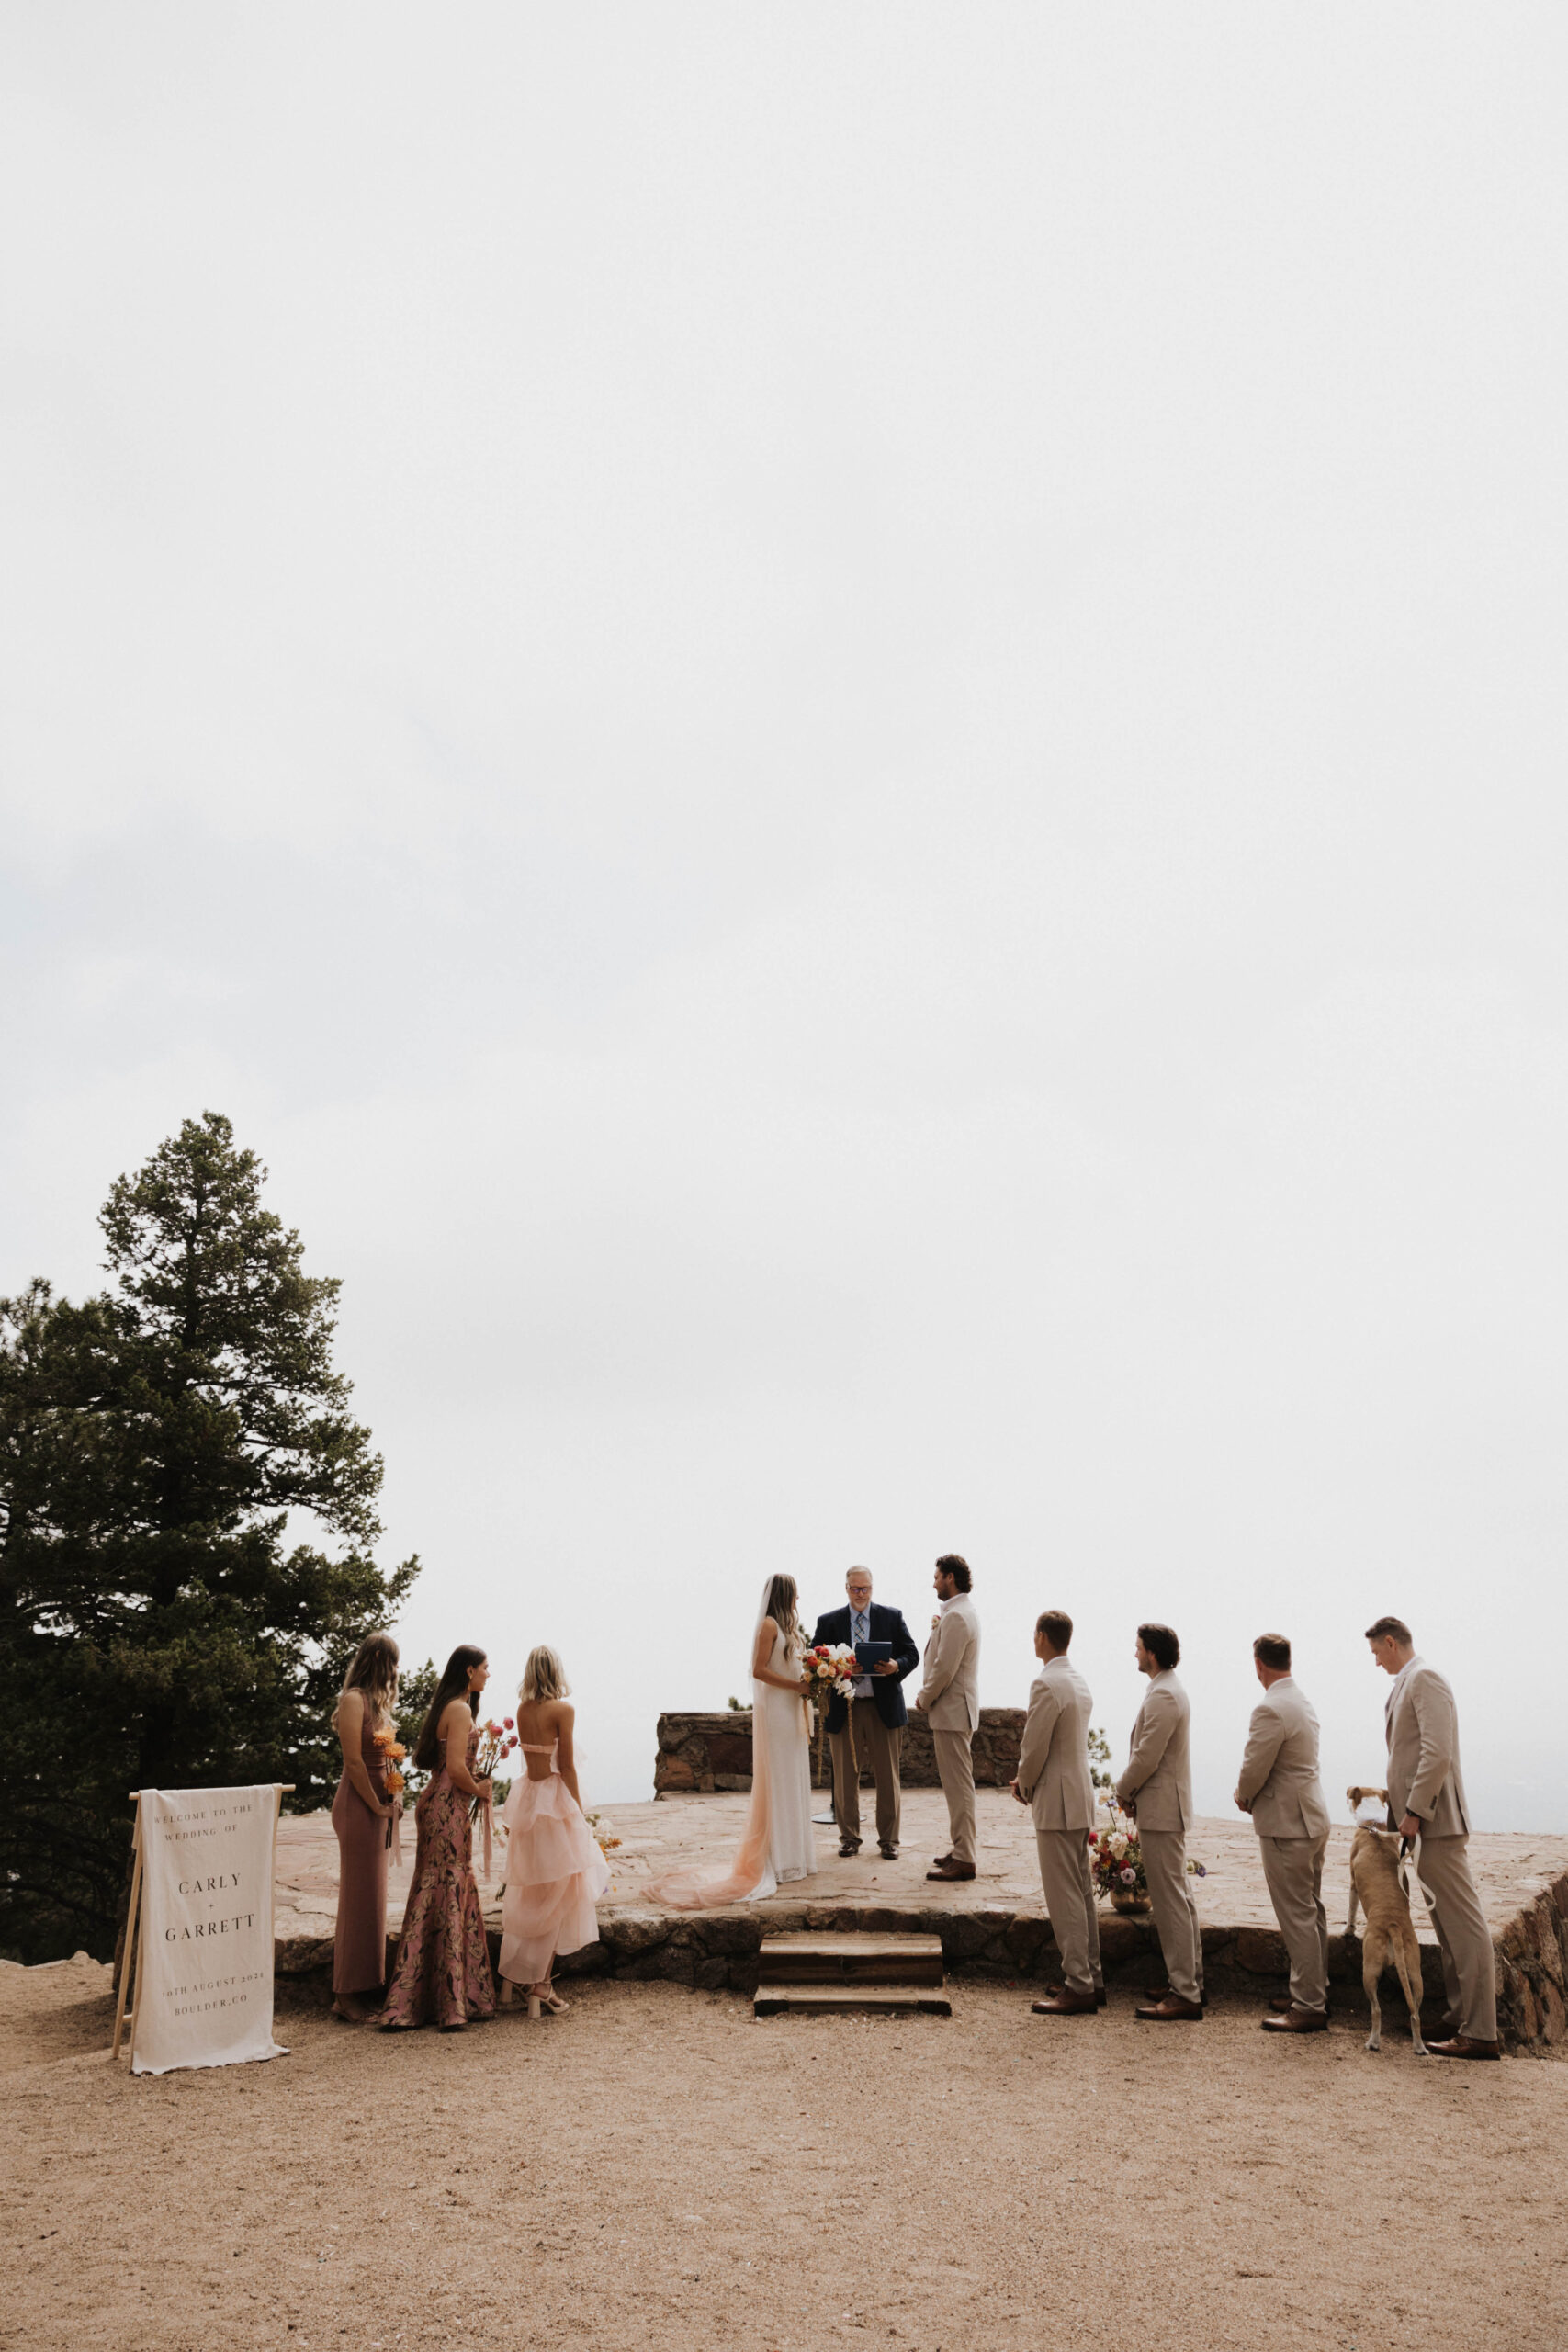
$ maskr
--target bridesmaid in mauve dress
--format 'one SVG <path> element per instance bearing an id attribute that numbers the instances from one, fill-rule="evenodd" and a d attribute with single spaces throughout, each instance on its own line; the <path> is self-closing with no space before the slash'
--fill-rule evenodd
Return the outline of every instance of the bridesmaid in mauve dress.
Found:
<path id="1" fill-rule="evenodd" d="M 412 1761 L 432 1775 L 416 1805 L 417 1855 L 394 1972 L 385 2006 L 374 2021 L 384 2030 L 408 2030 L 434 2020 L 443 2030 L 461 2030 L 469 2020 L 493 2018 L 495 1996 L 479 1891 L 472 1870 L 470 1801 L 490 1802 L 490 1781 L 474 1776 L 479 1736 L 474 1717 L 490 1668 L 483 1650 L 461 1645 L 447 1662 L 415 1745 Z"/>
<path id="2" fill-rule="evenodd" d="M 331 1812 L 341 1851 L 334 1947 L 333 2014 L 349 2022 L 363 2023 L 382 2000 L 385 1978 L 388 1853 L 394 1811 L 402 1802 L 386 1789 L 387 1762 L 375 1736 L 390 1736 L 398 1681 L 399 1648 L 389 1635 L 377 1633 L 362 1643 L 348 1669 L 333 1724 L 343 1748 L 344 1768 Z"/>

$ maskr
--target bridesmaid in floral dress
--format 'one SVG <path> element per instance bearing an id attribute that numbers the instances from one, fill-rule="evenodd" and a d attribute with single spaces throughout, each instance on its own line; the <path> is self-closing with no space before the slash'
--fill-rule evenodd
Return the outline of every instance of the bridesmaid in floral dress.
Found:
<path id="1" fill-rule="evenodd" d="M 444 2030 L 461 2030 L 470 2019 L 493 2018 L 495 1996 L 478 1887 L 472 1871 L 470 1802 L 476 1796 L 490 1804 L 490 1781 L 473 1775 L 479 1736 L 474 1717 L 490 1670 L 483 1650 L 461 1645 L 448 1659 L 415 1745 L 412 1761 L 432 1775 L 416 1805 L 416 1859 L 394 1973 L 384 2008 L 374 2022 L 384 2030 L 409 2030 L 433 2020 Z"/>

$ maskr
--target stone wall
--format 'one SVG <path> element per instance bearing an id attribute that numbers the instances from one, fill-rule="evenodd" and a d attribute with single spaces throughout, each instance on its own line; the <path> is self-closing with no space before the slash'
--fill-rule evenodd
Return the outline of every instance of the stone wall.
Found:
<path id="1" fill-rule="evenodd" d="M 718 1713 L 667 1713 L 659 1717 L 654 1780 L 655 1796 L 670 1792 L 749 1791 L 751 1778 L 751 1713 L 750 1709 Z M 976 1786 L 1007 1786 L 1015 1768 L 1025 1715 L 1022 1709 L 984 1708 L 972 1745 Z M 900 1776 L 906 1788 L 934 1788 L 940 1785 L 929 1724 L 911 1710 L 903 1740 Z M 813 1782 L 818 1782 L 815 1737 L 811 1748 Z M 829 1770 L 825 1745 L 822 1768 L 826 1777 Z M 870 1772 L 862 1770 L 862 1784 L 869 1785 Z"/>
<path id="2" fill-rule="evenodd" d="M 621 1980 L 663 1979 L 702 1988 L 755 1992 L 761 1935 L 801 1930 L 939 1935 L 947 1969 L 1018 1983 L 1059 1974 L 1060 1962 L 1048 1923 L 1039 1913 L 851 1905 L 807 1905 L 759 1915 L 745 1909 L 682 1915 L 607 1905 L 600 1914 L 601 1941 L 557 1962 L 558 1973 L 604 1974 Z M 1568 2042 L 1568 1876 L 1563 1876 L 1495 1937 L 1500 2033 L 1509 2052 L 1541 2055 Z M 1277 1987 L 1287 1973 L 1283 1942 L 1274 1928 L 1204 1927 L 1205 1982 L 1213 1995 L 1253 1999 Z M 1108 1983 L 1134 1988 L 1161 1981 L 1165 1973 L 1153 1924 L 1100 1909 L 1100 1939 Z M 308 2000 L 331 1998 L 332 1939 L 279 1939 L 276 1957 L 280 1993 L 288 1979 Z M 1329 1939 L 1336 2000 L 1352 2011 L 1362 2011 L 1360 1939 L 1337 1933 Z M 1409 2027 L 1396 1978 L 1389 1973 L 1381 1989 L 1385 2042 L 1405 2039 Z M 1435 2029 L 1445 1995 L 1437 1948 L 1422 1945 L 1427 2023 Z M 490 1928 L 491 1960 L 499 1956 L 499 1933 Z M 389 1936 L 389 1973 L 396 1941 Z"/>
<path id="3" fill-rule="evenodd" d="M 1509 1923 L 1497 1939 L 1499 2030 L 1507 2047 L 1539 2052 L 1562 2045 L 1568 2034 L 1568 1877 L 1562 1877 Z"/>
<path id="4" fill-rule="evenodd" d="M 1060 1960 L 1047 1920 L 1038 1913 L 860 1905 L 805 1906 L 761 1919 L 736 1912 L 671 1916 L 633 1909 L 601 1914 L 602 1942 L 557 1964 L 565 1973 L 596 1973 L 625 1980 L 661 1978 L 711 1989 L 756 1990 L 761 1932 L 818 1931 L 937 1934 L 947 1970 L 1020 1983 L 1060 1975 Z M 1563 1877 L 1496 1937 L 1500 2036 L 1511 2053 L 1543 2055 L 1568 2043 L 1568 1877 Z M 1204 1927 L 1205 1983 L 1213 1996 L 1255 2001 L 1276 1989 L 1289 1973 L 1283 1941 L 1275 1928 Z M 1164 1981 L 1165 1970 L 1152 1921 L 1116 1916 L 1100 1907 L 1101 1951 L 1108 1984 L 1134 1989 Z M 1360 1938 L 1339 1933 L 1330 1938 L 1330 1971 L 1337 2005 L 1363 2015 Z M 1396 1977 L 1390 1971 L 1381 1987 L 1384 2047 L 1408 2038 L 1408 2020 Z M 1428 2027 L 1435 2030 L 1445 2002 L 1440 1957 L 1435 1946 L 1422 1945 L 1424 2002 Z"/>

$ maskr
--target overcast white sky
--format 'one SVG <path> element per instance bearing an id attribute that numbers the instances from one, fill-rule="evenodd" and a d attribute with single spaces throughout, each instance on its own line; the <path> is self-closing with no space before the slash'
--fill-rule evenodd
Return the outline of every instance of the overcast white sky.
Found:
<path id="1" fill-rule="evenodd" d="M 1154 1614 L 1183 1634 L 1201 1806 L 1225 1810 L 1252 1699 L 1250 1637 L 1284 1629 L 1322 1717 L 1330 1793 L 1381 1769 L 1382 1693 L 1360 1631 L 1392 1608 L 1456 1683 L 1473 1810 L 1484 1826 L 1568 1826 L 1562 1698 L 1568 1028 L 1563 907 L 1568 26 L 1560 8 L 623 7 L 9 6 L 0 17 L 5 650 L 0 1289 L 43 1271 L 73 1294 L 98 1282 L 98 1203 L 186 1114 L 222 1108 L 271 1166 L 270 1201 L 345 1285 L 339 1356 L 387 1458 L 388 1558 L 417 1547 L 428 1568 L 401 1631 L 415 1656 L 480 1639 L 508 1686 L 536 1639 L 566 1653 L 596 1795 L 649 1792 L 656 1712 L 740 1693 L 760 1580 L 787 1568 L 815 1612 L 862 1561 L 923 1639 L 937 1552 L 973 1561 L 988 1704 L 1022 1702 L 1036 1611 L 1064 1605 L 1118 1757 L 1139 1697 L 1132 1630 Z"/>

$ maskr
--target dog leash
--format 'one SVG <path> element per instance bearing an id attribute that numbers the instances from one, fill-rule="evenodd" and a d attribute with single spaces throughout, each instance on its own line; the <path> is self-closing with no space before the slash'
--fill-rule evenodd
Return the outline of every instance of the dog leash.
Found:
<path id="1" fill-rule="evenodd" d="M 1434 1928 L 1436 1925 L 1436 1906 L 1429 1889 L 1420 1873 L 1422 1836 L 1418 1831 L 1414 1839 L 1401 1838 L 1397 1876 L 1407 1905 L 1410 1900 L 1411 1881 L 1413 1877 L 1419 1890 Z"/>

